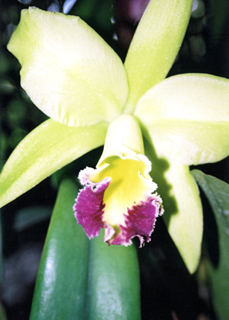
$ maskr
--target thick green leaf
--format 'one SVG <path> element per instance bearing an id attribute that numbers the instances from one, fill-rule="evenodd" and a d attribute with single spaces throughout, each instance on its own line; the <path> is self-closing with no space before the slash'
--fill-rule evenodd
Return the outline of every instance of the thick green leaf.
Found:
<path id="1" fill-rule="evenodd" d="M 153 181 L 157 183 L 158 187 L 157 191 L 162 198 L 165 211 L 163 217 L 167 225 L 168 231 L 176 246 L 186 266 L 190 273 L 195 272 L 198 266 L 200 257 L 203 231 L 203 221 L 202 208 L 197 186 L 189 170 L 188 166 L 183 165 L 168 158 L 159 158 L 153 149 L 152 144 L 150 145 L 149 141 L 145 141 L 145 146 L 146 154 L 152 162 L 152 169 L 151 174 Z"/>
<path id="2" fill-rule="evenodd" d="M 75 184 L 69 180 L 64 180 L 60 187 L 43 252 L 36 285 L 30 320 L 45 320 L 49 319 L 62 320 L 85 319 L 86 300 L 89 259 L 89 241 L 82 228 L 75 220 L 72 209 L 78 190 Z"/>
<path id="3" fill-rule="evenodd" d="M 200 186 L 203 190 L 211 206 L 214 214 L 217 226 L 218 233 L 219 260 L 216 266 L 209 262 L 210 278 L 212 285 L 212 298 L 214 307 L 219 319 L 224 320 L 228 318 L 229 312 L 229 303 L 228 305 L 229 297 L 229 253 L 229 197 L 229 185 L 222 181 L 211 176 L 206 175 L 201 172 L 197 170 L 193 170 L 192 173 Z M 216 237 L 210 234 L 209 237 Z M 210 232 L 210 230 L 206 230 L 206 233 Z"/>
<path id="4" fill-rule="evenodd" d="M 88 319 L 105 320 L 127 319 L 140 320 L 140 292 L 138 262 L 135 247 L 109 246 L 103 242 L 103 235 L 89 241 L 80 225 L 78 225 L 73 215 L 73 211 L 72 206 L 78 190 L 73 182 L 69 180 L 65 180 L 61 184 L 48 233 L 40 265 L 32 308 L 31 316 L 30 320 L 45 320 L 49 319 L 62 320 Z"/>
<path id="5" fill-rule="evenodd" d="M 218 161 L 226 157 L 229 153 L 229 80 L 224 78 L 203 74 L 186 74 L 172 77 L 164 80 L 148 91 L 139 101 L 136 109 L 135 114 L 140 120 L 144 128 L 150 135 L 158 155 L 162 157 L 169 155 L 170 158 L 183 164 L 190 165 Z"/>
<path id="6" fill-rule="evenodd" d="M 89 275 L 88 292 L 87 316 L 83 319 L 94 320 L 140 320 L 140 295 L 139 274 L 137 257 L 134 245 L 128 247 L 120 246 L 109 246 L 103 242 L 103 233 L 97 238 L 91 240 L 90 263 Z"/>
<path id="7" fill-rule="evenodd" d="M 69 127 L 50 119 L 41 124 L 22 140 L 13 152 L 2 171 L 0 177 L 0 207 L 5 205 L 30 189 L 47 177 L 56 171 L 79 157 L 85 153 L 103 144 L 105 139 L 107 124 L 103 123 L 87 127 Z"/>
<path id="8" fill-rule="evenodd" d="M 180 48 L 189 20 L 191 12 L 192 0 L 171 0 L 167 1 L 155 0 L 151 0 L 138 26 L 128 52 L 125 63 L 125 66 L 128 78 L 130 92 L 126 108 L 126 112 L 133 112 L 134 109 L 138 100 L 146 91 L 157 83 L 165 78 L 171 67 Z"/>
<path id="9" fill-rule="evenodd" d="M 43 11 L 30 6 L 29 10 L 22 10 L 20 23 L 13 34 L 9 43 L 8 48 L 18 59 L 22 66 L 21 73 L 21 84 L 37 107 L 54 120 L 70 126 L 92 125 L 102 121 L 110 122 L 120 115 L 128 94 L 128 85 L 125 70 L 119 57 L 96 32 L 78 17 L 52 12 Z"/>

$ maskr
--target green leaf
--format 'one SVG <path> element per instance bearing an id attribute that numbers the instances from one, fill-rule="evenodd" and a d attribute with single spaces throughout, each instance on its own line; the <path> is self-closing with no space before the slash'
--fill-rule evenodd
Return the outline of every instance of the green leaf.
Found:
<path id="1" fill-rule="evenodd" d="M 88 290 L 88 305 L 87 312 L 88 320 L 133 320 L 141 320 L 140 309 L 140 290 L 139 277 L 138 262 L 136 252 L 134 245 L 127 247 L 119 245 L 113 245 L 109 246 L 103 242 L 103 234 L 100 234 L 100 236 L 91 240 L 89 277 Z"/>
<path id="2" fill-rule="evenodd" d="M 226 183 L 214 177 L 203 174 L 200 170 L 193 170 L 192 173 L 204 192 L 210 204 L 214 214 L 217 226 L 218 234 L 219 260 L 216 266 L 209 262 L 210 279 L 212 286 L 212 298 L 213 304 L 219 319 L 223 320 L 228 318 L 229 310 L 229 290 L 228 292 L 229 284 L 229 254 L 228 256 L 229 248 L 229 196 L 228 198 L 229 190 L 229 185 Z M 216 235 L 209 234 L 209 237 L 216 237 Z M 206 234 L 210 232 L 210 230 L 206 230 Z"/>
<path id="3" fill-rule="evenodd" d="M 13 34 L 7 48 L 18 58 L 22 66 L 21 73 L 21 84 L 36 106 L 53 119 L 69 126 L 78 126 L 95 124 L 103 120 L 110 122 L 120 115 L 128 94 L 128 85 L 124 67 L 119 57 L 97 33 L 78 17 L 66 15 L 60 13 L 43 11 L 33 7 L 26 10 L 22 10 L 20 23 Z"/>
<path id="4" fill-rule="evenodd" d="M 56 171 L 79 157 L 85 153 L 103 144 L 104 143 L 107 127 L 107 123 L 100 123 L 96 125 L 87 127 L 69 127 L 50 119 L 41 124 L 22 140 L 13 152 L 2 171 L 0 177 L 0 207 L 8 203 L 24 193 L 36 185 L 44 179 Z"/>
<path id="5" fill-rule="evenodd" d="M 202 74 L 185 74 L 171 77 L 161 82 L 147 92 L 140 100 L 136 109 L 135 114 L 140 120 L 145 131 L 145 135 L 149 134 L 159 157 L 167 157 L 168 154 L 171 159 L 187 165 L 214 162 L 218 161 L 226 157 L 229 153 L 229 79 Z"/>
<path id="6" fill-rule="evenodd" d="M 192 2 L 192 0 L 172 0 L 168 1 L 154 0 L 149 2 L 149 4 L 139 24 L 132 41 L 126 58 L 125 65 L 129 84 L 130 92 L 126 108 L 126 112 L 133 112 L 137 102 L 144 93 L 153 86 L 165 78 L 171 67 L 176 57 L 181 45 L 190 17 Z"/>
<path id="7" fill-rule="evenodd" d="M 75 184 L 70 180 L 65 180 L 61 185 L 59 191 L 44 248 L 38 274 L 32 308 L 30 320 L 65 319 L 65 320 L 84 319 L 86 304 L 89 252 L 89 241 L 83 230 L 74 217 L 72 209 L 78 190 Z"/>
<path id="8" fill-rule="evenodd" d="M 157 192 L 162 198 L 165 211 L 163 215 L 168 231 L 176 246 L 186 266 L 190 273 L 194 273 L 198 266 L 200 257 L 203 231 L 203 221 L 202 208 L 197 186 L 189 170 L 189 167 L 174 161 L 172 161 L 168 158 L 158 158 L 149 141 L 145 141 L 145 146 L 146 154 L 152 162 L 152 169 L 151 174 L 153 181 L 157 183 L 158 187 Z"/>
<path id="9" fill-rule="evenodd" d="M 140 292 L 138 262 L 135 247 L 109 246 L 103 242 L 103 235 L 89 241 L 80 225 L 78 225 L 73 215 L 73 211 L 72 207 L 78 191 L 74 183 L 70 180 L 65 180 L 61 184 L 50 225 L 42 257 L 38 275 L 30 320 L 43 320 L 55 318 L 57 320 L 93 319 L 102 320 L 131 319 L 136 320 L 140 320 Z"/>

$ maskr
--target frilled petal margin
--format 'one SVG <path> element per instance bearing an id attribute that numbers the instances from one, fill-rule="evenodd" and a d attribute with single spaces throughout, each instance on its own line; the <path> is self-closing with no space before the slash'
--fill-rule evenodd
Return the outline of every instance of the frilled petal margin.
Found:
<path id="1" fill-rule="evenodd" d="M 110 182 L 110 179 L 104 179 L 101 183 L 95 184 L 88 182 L 84 189 L 80 192 L 78 196 L 77 201 L 74 207 L 75 212 L 75 216 L 78 221 L 78 223 L 82 225 L 87 235 L 90 239 L 96 236 L 98 236 L 101 228 L 105 228 L 105 223 L 101 220 L 104 212 L 105 203 L 104 205 L 103 200 L 104 193 Z"/>
<path id="2" fill-rule="evenodd" d="M 139 238 L 141 247 L 145 242 L 150 242 L 150 236 L 153 231 L 157 217 L 163 213 L 161 202 L 161 198 L 156 194 L 151 194 L 157 187 L 148 174 L 149 169 L 150 171 L 149 161 L 144 155 L 136 155 L 135 158 L 120 157 L 116 156 L 109 159 L 107 163 L 96 169 L 87 168 L 80 172 L 79 178 L 84 187 L 79 194 L 74 207 L 75 216 L 79 224 L 81 224 L 89 238 L 98 236 L 101 228 L 105 228 L 105 234 L 104 241 L 109 244 L 122 245 L 128 246 L 132 243 L 131 239 L 136 236 Z"/>

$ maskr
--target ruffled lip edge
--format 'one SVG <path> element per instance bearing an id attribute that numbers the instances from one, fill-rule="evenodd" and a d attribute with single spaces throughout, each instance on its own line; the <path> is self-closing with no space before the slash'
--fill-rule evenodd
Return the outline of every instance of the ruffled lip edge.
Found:
<path id="1" fill-rule="evenodd" d="M 105 232 L 104 241 L 111 245 L 111 244 L 128 246 L 132 243 L 131 239 L 138 236 L 141 248 L 145 242 L 150 242 L 151 238 L 150 237 L 154 229 L 157 217 L 163 214 L 162 200 L 156 193 L 148 195 L 146 201 L 143 201 L 139 204 L 134 204 L 132 208 L 128 208 L 128 214 L 124 214 L 125 222 L 125 226 L 120 224 L 117 227 L 108 225 L 103 219 L 105 205 L 103 202 L 103 197 L 106 189 L 111 181 L 111 178 L 108 177 L 97 183 L 92 182 L 89 180 L 90 174 L 94 172 L 94 169 L 88 167 L 80 172 L 79 175 L 80 182 L 85 186 L 79 193 L 74 206 L 75 216 L 79 224 L 82 225 L 89 239 L 99 235 L 100 229 L 105 228 Z"/>
<path id="2" fill-rule="evenodd" d="M 142 204 L 134 205 L 130 210 L 128 207 L 128 215 L 124 214 L 125 218 L 125 222 L 126 226 L 119 225 L 120 231 L 117 235 L 115 229 L 111 226 L 105 226 L 105 234 L 104 241 L 111 245 L 111 244 L 118 245 L 122 245 L 127 246 L 132 244 L 131 238 L 138 237 L 140 242 L 139 248 L 143 246 L 145 242 L 150 242 L 152 233 L 154 230 L 156 222 L 156 219 L 164 213 L 164 210 L 162 206 L 162 201 L 160 197 L 156 194 L 151 194 L 146 201 L 140 203 Z"/>

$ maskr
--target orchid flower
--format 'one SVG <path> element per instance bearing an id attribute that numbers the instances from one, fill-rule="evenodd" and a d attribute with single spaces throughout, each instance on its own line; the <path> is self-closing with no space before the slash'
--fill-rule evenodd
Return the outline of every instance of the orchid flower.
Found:
<path id="1" fill-rule="evenodd" d="M 21 84 L 35 105 L 51 118 L 32 131 L 15 149 L 2 171 L 0 178 L 1 187 L 0 196 L 0 204 L 3 206 L 28 190 L 57 170 L 87 152 L 105 143 L 104 151 L 96 169 L 88 168 L 80 172 L 79 179 L 85 187 L 79 194 L 74 209 L 78 221 L 84 228 L 89 238 L 98 235 L 100 228 L 105 228 L 105 240 L 110 244 L 119 244 L 130 245 L 132 237 L 138 236 L 141 244 L 149 240 L 154 227 L 156 217 L 162 214 L 161 198 L 154 192 L 158 186 L 158 191 L 162 198 L 165 211 L 164 217 L 170 234 L 190 272 L 195 272 L 200 256 L 203 225 L 201 202 L 196 184 L 189 170 L 189 165 L 218 161 L 229 155 L 229 107 L 229 80 L 205 74 L 189 74 L 175 76 L 165 79 L 173 63 L 181 45 L 188 23 L 191 10 L 192 0 L 179 0 L 165 1 L 155 0 L 150 2 L 139 24 L 127 54 L 124 65 L 116 54 L 94 30 L 78 17 L 68 16 L 58 13 L 47 12 L 34 8 L 22 11 L 21 20 L 11 38 L 8 48 L 18 59 L 21 65 Z"/>
<path id="2" fill-rule="evenodd" d="M 79 177 L 82 184 L 87 186 L 80 192 L 74 207 L 77 220 L 84 228 L 89 238 L 98 236 L 101 228 L 105 228 L 105 236 L 104 240 L 110 244 L 121 244 L 126 246 L 132 244 L 131 239 L 135 236 L 139 237 L 141 247 L 145 240 L 149 243 L 151 234 L 154 228 L 156 218 L 164 212 L 161 206 L 161 198 L 156 194 L 152 194 L 158 186 L 152 180 L 149 174 L 151 170 L 151 163 L 144 155 L 144 148 L 140 128 L 137 121 L 133 116 L 125 114 L 120 116 L 110 124 L 107 134 L 103 153 L 97 165 L 97 169 L 87 168 L 79 173 Z"/>

